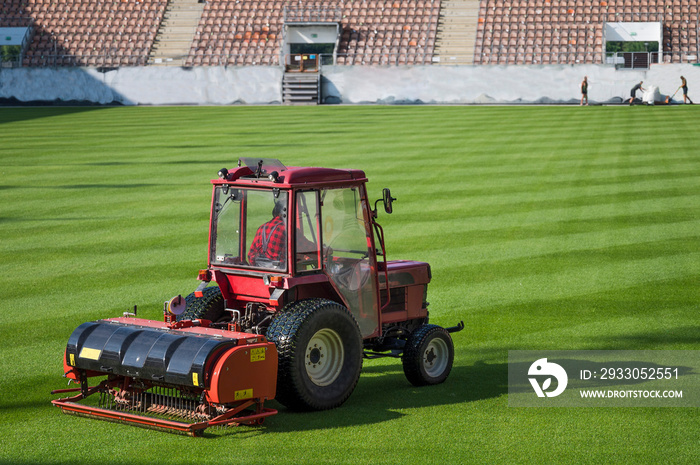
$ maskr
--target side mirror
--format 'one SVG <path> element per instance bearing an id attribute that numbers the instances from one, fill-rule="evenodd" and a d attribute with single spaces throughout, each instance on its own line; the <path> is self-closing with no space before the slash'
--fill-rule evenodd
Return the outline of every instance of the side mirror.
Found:
<path id="1" fill-rule="evenodd" d="M 383 192 L 383 200 L 384 206 L 386 213 L 391 214 L 393 211 L 393 207 L 392 205 L 393 201 L 397 200 L 398 199 L 392 197 L 391 194 L 390 189 L 384 187 Z"/>

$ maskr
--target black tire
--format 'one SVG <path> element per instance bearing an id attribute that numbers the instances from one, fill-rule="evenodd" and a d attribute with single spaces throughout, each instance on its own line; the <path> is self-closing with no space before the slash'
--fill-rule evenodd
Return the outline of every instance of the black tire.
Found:
<path id="1" fill-rule="evenodd" d="M 215 322 L 226 316 L 224 305 L 224 299 L 218 286 L 207 287 L 203 291 L 203 297 L 197 298 L 193 292 L 186 297 L 186 310 L 181 314 L 176 317 L 176 321 L 202 319 L 209 320 Z"/>
<path id="2" fill-rule="evenodd" d="M 454 346 L 449 332 L 440 326 L 434 325 L 425 325 L 418 328 L 409 335 L 402 358 L 404 373 L 409 382 L 415 386 L 421 386 L 438 384 L 444 382 L 450 374 L 454 359 Z"/>
<path id="3" fill-rule="evenodd" d="M 267 331 L 267 338 L 276 343 L 278 351 L 278 371 L 276 399 L 288 408 L 295 410 L 324 410 L 338 407 L 346 401 L 354 390 L 359 378 L 362 366 L 362 340 L 358 324 L 350 312 L 344 307 L 335 302 L 324 299 L 308 299 L 289 304 L 272 322 Z"/>

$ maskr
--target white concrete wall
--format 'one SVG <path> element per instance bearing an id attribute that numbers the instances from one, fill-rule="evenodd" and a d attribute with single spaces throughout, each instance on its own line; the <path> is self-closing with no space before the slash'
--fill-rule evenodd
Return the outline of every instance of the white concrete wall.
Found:
<path id="1" fill-rule="evenodd" d="M 121 68 L 104 72 L 87 68 L 34 68 L 0 69 L 0 98 L 14 98 L 22 102 L 39 101 L 83 101 L 102 104 L 117 103 L 127 105 L 169 105 L 190 104 L 194 105 L 261 104 L 279 103 L 281 99 L 282 70 L 277 67 L 218 67 L 180 68 L 151 66 L 153 67 Z"/>
<path id="2" fill-rule="evenodd" d="M 397 67 L 323 66 L 322 99 L 324 103 L 358 104 L 365 103 L 433 103 L 456 104 L 489 103 L 575 103 L 580 99 L 579 85 L 585 74 L 589 79 L 589 96 L 591 103 L 618 102 L 623 98 L 628 98 L 631 87 L 642 79 L 646 85 L 656 85 L 664 95 L 672 94 L 679 86 L 681 73 L 688 79 L 690 96 L 700 102 L 700 68 L 689 65 L 653 65 L 650 70 L 616 70 L 610 66 L 585 65 L 481 66 L 432 66 Z M 118 103 L 128 105 L 179 105 L 278 104 L 281 99 L 282 69 L 277 67 L 204 67 L 190 69 L 152 66 L 154 67 L 124 68 L 103 72 L 94 69 L 72 68 L 40 68 L 0 69 L 0 99 L 16 99 L 22 102 L 41 101 L 81 101 L 102 104 Z"/>
<path id="3" fill-rule="evenodd" d="M 700 99 L 700 68 L 689 65 L 653 65 L 650 70 L 617 70 L 612 66 L 585 65 L 467 66 L 432 66 L 407 67 L 323 67 L 324 86 L 323 93 L 324 103 L 436 103 L 459 104 L 482 103 L 571 103 L 580 101 L 580 84 L 584 76 L 588 76 L 590 103 L 616 102 L 623 98 L 629 98 L 631 88 L 640 81 L 657 86 L 664 95 L 672 94 L 679 86 L 681 73 L 687 78 L 691 99 L 695 88 L 698 102 Z"/>

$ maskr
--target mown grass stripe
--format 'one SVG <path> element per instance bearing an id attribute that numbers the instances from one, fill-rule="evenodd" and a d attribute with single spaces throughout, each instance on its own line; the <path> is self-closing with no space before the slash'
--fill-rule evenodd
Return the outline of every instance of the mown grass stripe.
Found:
<path id="1" fill-rule="evenodd" d="M 642 284 L 690 276 L 700 276 L 698 265 L 700 261 L 700 253 L 685 253 L 642 259 L 629 259 L 619 263 L 605 263 L 583 267 L 569 266 L 558 269 L 504 279 L 495 278 L 487 283 L 472 283 L 465 285 L 463 280 L 458 279 L 456 284 L 453 274 L 451 288 L 468 293 L 468 307 L 470 313 L 495 310 L 500 306 L 523 302 L 559 299 L 565 296 L 574 297 L 604 291 L 622 290 Z"/>
<path id="2" fill-rule="evenodd" d="M 446 212 L 438 211 L 411 222 L 416 225 L 422 223 L 431 224 L 427 231 L 444 230 L 450 229 L 459 232 L 452 234 L 459 239 L 461 234 L 476 231 L 496 231 L 508 228 L 516 228 L 551 225 L 571 221 L 587 221 L 646 214 L 651 215 L 656 213 L 661 214 L 669 210 L 675 211 L 683 218 L 685 211 L 693 218 L 697 214 L 695 208 L 684 208 L 688 205 L 696 205 L 700 200 L 700 195 L 685 195 L 681 196 L 661 197 L 642 200 L 625 200 L 618 202 L 595 203 L 581 206 L 546 208 L 529 211 L 525 209 L 513 212 L 500 213 L 496 210 L 490 215 L 483 211 L 479 216 L 465 217 L 459 210 Z M 420 231 L 426 231 L 419 228 L 412 228 L 408 234 L 404 233 L 405 237 L 409 237 Z M 442 241 L 432 241 L 432 244 L 440 244 Z M 403 222 L 407 221 L 405 216 Z"/>
<path id="3" fill-rule="evenodd" d="M 659 244 L 676 239 L 690 239 L 687 243 L 690 247 L 694 241 L 700 238 L 700 221 L 694 221 L 637 226 L 617 229 L 613 231 L 608 230 L 556 235 L 549 233 L 537 238 L 513 238 L 497 240 L 486 238 L 474 245 L 453 247 L 450 257 L 458 257 L 464 268 L 483 263 L 495 264 L 501 261 L 552 255 L 557 254 L 572 254 L 606 248 L 610 249 L 622 247 L 626 247 L 630 253 L 646 244 Z M 679 244 L 673 244 L 677 248 Z"/>

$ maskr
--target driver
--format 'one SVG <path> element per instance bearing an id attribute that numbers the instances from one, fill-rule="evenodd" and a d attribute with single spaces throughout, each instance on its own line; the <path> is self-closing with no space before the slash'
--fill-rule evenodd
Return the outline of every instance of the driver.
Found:
<path id="1" fill-rule="evenodd" d="M 259 227 L 256 233 L 248 254 L 248 260 L 251 265 L 266 267 L 284 268 L 286 261 L 286 231 L 284 219 L 286 210 L 285 205 L 281 202 L 275 202 L 272 214 L 273 218 Z"/>

